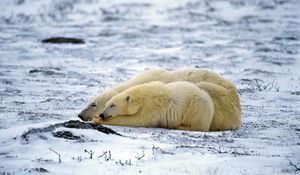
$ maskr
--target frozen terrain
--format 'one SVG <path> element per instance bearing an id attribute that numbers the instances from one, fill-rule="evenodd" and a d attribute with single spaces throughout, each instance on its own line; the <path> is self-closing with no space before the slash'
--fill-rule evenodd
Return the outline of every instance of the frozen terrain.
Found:
<path id="1" fill-rule="evenodd" d="M 221 174 L 300 174 L 300 10 L 300 0 L 229 0 L 225 1 L 209 0 L 181 0 L 173 1 L 151 0 L 147 1 L 135 0 L 106 0 L 0 0 L 0 175 L 41 174 L 127 174 L 179 174 Z M 242 107 L 242 128 L 237 131 L 215 132 L 192 132 L 161 129 L 117 127 L 108 126 L 123 136 L 106 134 L 90 129 L 79 129 L 59 127 L 41 132 L 34 132 L 25 139 L 23 134 L 34 128 L 42 128 L 69 120 L 77 120 L 77 115 L 86 105 L 91 97 L 145 70 L 160 67 L 171 69 L 196 67 L 209 69 L 218 73 L 235 83 L 239 90 Z M 83 38 L 86 44 L 44 44 L 41 40 L 55 36 Z M 62 131 L 70 131 L 71 135 L 70 139 L 54 137 Z"/>

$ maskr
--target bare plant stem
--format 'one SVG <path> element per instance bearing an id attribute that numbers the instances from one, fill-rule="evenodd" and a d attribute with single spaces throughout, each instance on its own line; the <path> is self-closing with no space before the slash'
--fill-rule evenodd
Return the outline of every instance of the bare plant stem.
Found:
<path id="1" fill-rule="evenodd" d="M 84 152 L 89 154 L 89 159 L 92 159 L 93 158 L 93 154 L 96 153 L 91 150 L 87 151 L 89 150 L 84 150 Z"/>
<path id="2" fill-rule="evenodd" d="M 289 164 L 295 168 L 295 172 L 296 172 L 300 171 L 300 167 L 299 167 L 295 164 L 289 159 L 287 160 L 289 160 Z"/>
<path id="3" fill-rule="evenodd" d="M 57 155 L 58 155 L 58 163 L 59 163 L 63 162 L 61 160 L 61 155 L 57 152 L 51 148 L 48 149 L 53 152 Z"/>
<path id="4" fill-rule="evenodd" d="M 140 156 L 137 152 L 137 156 L 134 157 L 138 160 L 141 160 L 144 156 L 145 158 L 145 154 L 143 149 L 142 151 L 142 155 Z"/>

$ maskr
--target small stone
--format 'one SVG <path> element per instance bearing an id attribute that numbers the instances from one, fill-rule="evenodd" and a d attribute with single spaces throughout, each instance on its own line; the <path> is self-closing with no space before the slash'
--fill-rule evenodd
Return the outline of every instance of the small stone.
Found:
<path id="1" fill-rule="evenodd" d="M 77 38 L 61 37 L 53 37 L 51 38 L 43 39 L 42 42 L 43 43 L 61 44 L 83 44 L 85 43 L 83 39 Z"/>

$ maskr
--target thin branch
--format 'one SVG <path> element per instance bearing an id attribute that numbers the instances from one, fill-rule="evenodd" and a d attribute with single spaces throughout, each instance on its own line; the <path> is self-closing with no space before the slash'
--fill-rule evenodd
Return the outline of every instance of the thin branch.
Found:
<path id="1" fill-rule="evenodd" d="M 118 165 L 122 165 L 120 166 L 128 165 L 132 165 L 131 160 L 130 158 L 129 160 L 125 160 L 125 162 L 122 162 L 121 160 L 114 162 Z"/>
<path id="2" fill-rule="evenodd" d="M 103 154 L 97 157 L 100 158 L 107 154 L 107 151 L 103 151 Z"/>
<path id="3" fill-rule="evenodd" d="M 141 160 L 144 156 L 145 158 L 145 154 L 143 149 L 142 152 L 143 154 L 140 156 L 137 152 L 137 156 L 134 157 L 138 160 Z"/>
<path id="4" fill-rule="evenodd" d="M 152 153 L 154 156 L 155 150 L 157 150 L 161 147 L 157 147 L 153 146 L 152 149 Z"/>
<path id="5" fill-rule="evenodd" d="M 92 159 L 93 158 L 93 154 L 96 153 L 91 150 L 87 151 L 89 150 L 84 150 L 84 152 L 89 154 L 89 159 Z"/>
<path id="6" fill-rule="evenodd" d="M 289 164 L 295 168 L 295 172 L 296 172 L 300 171 L 300 167 L 299 167 L 295 164 L 289 159 L 287 160 L 289 160 Z"/>
<path id="7" fill-rule="evenodd" d="M 61 160 L 61 155 L 57 152 L 51 148 L 48 149 L 53 152 L 57 155 L 58 155 L 58 163 L 59 163 L 63 162 Z"/>
<path id="8" fill-rule="evenodd" d="M 108 156 L 106 157 L 106 161 L 111 160 L 112 160 L 111 157 L 111 153 L 112 152 L 108 151 Z"/>
<path id="9" fill-rule="evenodd" d="M 107 161 L 112 160 L 111 156 L 111 152 L 109 151 L 103 151 L 103 154 L 97 157 L 100 158 L 104 156 L 104 159 Z"/>
<path id="10" fill-rule="evenodd" d="M 78 160 L 76 161 L 80 162 L 84 159 L 80 156 L 76 157 L 78 158 L 72 157 L 73 160 Z"/>

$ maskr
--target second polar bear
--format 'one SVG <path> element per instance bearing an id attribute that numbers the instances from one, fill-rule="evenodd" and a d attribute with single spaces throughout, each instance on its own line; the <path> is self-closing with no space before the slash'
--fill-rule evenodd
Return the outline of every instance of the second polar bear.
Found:
<path id="1" fill-rule="evenodd" d="M 107 103 L 104 110 L 100 115 L 101 119 L 95 122 L 101 124 L 141 127 L 159 127 L 175 129 L 199 131 L 209 131 L 213 120 L 214 112 L 214 105 L 210 96 L 203 90 L 202 90 L 193 83 L 179 81 L 167 84 L 156 81 L 135 86 L 126 90 L 110 99 Z"/>
<path id="2" fill-rule="evenodd" d="M 169 71 L 164 69 L 153 69 L 145 72 L 115 87 L 110 90 L 105 91 L 92 100 L 84 110 L 82 110 L 78 116 L 84 121 L 93 120 L 94 117 L 98 117 L 101 112 L 104 108 L 106 103 L 114 96 L 123 91 L 137 85 L 153 81 L 160 81 L 166 83 L 174 82 L 179 81 L 186 81 L 194 83 L 198 83 L 197 85 L 208 92 L 210 92 L 212 97 L 216 99 L 220 98 L 224 99 L 227 98 L 230 102 L 229 111 L 235 111 L 231 114 L 233 119 L 228 121 L 235 121 L 239 127 L 240 123 L 241 111 L 239 97 L 235 85 L 229 81 L 210 71 L 197 69 L 181 69 L 173 71 Z M 224 115 L 229 115 L 228 113 Z"/>

